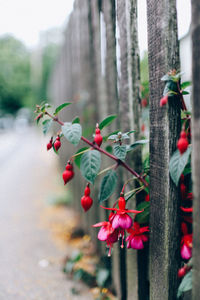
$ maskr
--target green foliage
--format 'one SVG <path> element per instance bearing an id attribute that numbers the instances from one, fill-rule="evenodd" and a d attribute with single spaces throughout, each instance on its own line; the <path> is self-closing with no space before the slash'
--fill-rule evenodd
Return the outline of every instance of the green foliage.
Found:
<path id="1" fill-rule="evenodd" d="M 137 146 L 146 144 L 150 141 L 146 139 L 142 140 L 139 140 L 130 145 L 127 146 L 127 152 L 129 152 L 136 148 Z"/>
<path id="2" fill-rule="evenodd" d="M 84 153 L 81 153 L 82 152 L 89 149 L 89 147 L 84 147 L 80 149 L 74 154 L 76 155 L 76 154 L 80 153 L 81 154 L 76 156 L 75 156 L 74 161 L 78 168 L 80 168 L 81 160 L 81 158 Z"/>
<path id="3" fill-rule="evenodd" d="M 48 132 L 53 122 L 53 120 L 52 119 L 48 119 L 42 122 L 43 126 L 43 133 L 45 136 Z"/>
<path id="4" fill-rule="evenodd" d="M 137 204 L 137 210 L 142 211 L 140 210 L 144 210 L 144 211 L 136 215 L 135 220 L 136 221 L 140 224 L 144 224 L 149 222 L 150 206 L 150 202 L 145 201 L 141 202 L 138 206 Z"/>
<path id="5" fill-rule="evenodd" d="M 100 187 L 98 198 L 98 201 L 101 202 L 105 201 L 106 200 L 111 196 L 114 191 L 116 187 L 117 181 L 117 175 L 115 171 L 113 170 L 109 170 L 105 176 L 103 178 L 101 182 Z"/>
<path id="6" fill-rule="evenodd" d="M 105 127 L 109 125 L 115 120 L 117 116 L 115 115 L 111 115 L 107 117 L 99 124 L 99 129 L 101 130 Z"/>
<path id="7" fill-rule="evenodd" d="M 191 152 L 191 147 L 188 147 L 187 151 L 181 155 L 179 151 L 180 150 L 176 150 L 172 156 L 170 160 L 169 169 L 171 177 L 174 183 L 175 183 L 177 187 L 179 182 L 180 177 L 184 170 L 188 162 Z"/>
<path id="8" fill-rule="evenodd" d="M 60 105 L 55 109 L 54 115 L 56 116 L 61 110 L 62 110 L 67 106 L 71 104 L 72 103 L 64 103 Z"/>
<path id="9" fill-rule="evenodd" d="M 23 44 L 23 43 L 13 37 L 8 35 L 0 38 L 0 110 L 4 113 L 14 113 L 30 100 L 32 96 L 31 92 L 30 75 L 30 55 L 28 51 Z"/>
<path id="10" fill-rule="evenodd" d="M 79 123 L 80 123 L 80 118 L 78 117 L 76 117 L 72 120 L 72 124 Z"/>
<path id="11" fill-rule="evenodd" d="M 101 155 L 99 151 L 95 150 L 91 150 L 83 154 L 81 158 L 81 163 L 80 168 L 82 176 L 89 182 L 93 184 L 94 184 L 95 179 L 100 169 L 101 163 Z"/>
<path id="12" fill-rule="evenodd" d="M 192 290 L 192 270 L 190 270 L 184 277 L 181 282 L 181 284 L 180 284 L 178 289 L 177 298 L 180 298 L 183 294 L 185 292 Z"/>
<path id="13" fill-rule="evenodd" d="M 62 132 L 66 139 L 74 145 L 77 146 L 79 144 L 82 134 L 82 129 L 81 125 L 77 123 L 73 124 L 69 122 L 67 122 L 60 128 L 62 128 Z"/>
<path id="14" fill-rule="evenodd" d="M 182 83 L 181 86 L 181 90 L 183 90 L 190 86 L 191 86 L 192 82 L 191 84 L 191 81 L 186 81 Z"/>
<path id="15" fill-rule="evenodd" d="M 121 160 L 124 161 L 126 157 L 126 145 L 122 145 L 116 144 L 113 146 L 113 152 L 116 157 Z"/>

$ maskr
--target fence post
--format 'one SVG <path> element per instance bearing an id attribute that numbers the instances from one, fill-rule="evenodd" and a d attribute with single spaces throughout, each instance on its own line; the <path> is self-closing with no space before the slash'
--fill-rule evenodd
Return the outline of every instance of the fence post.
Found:
<path id="1" fill-rule="evenodd" d="M 200 86 L 200 61 L 199 57 L 200 49 L 200 2 L 197 0 L 192 0 L 192 80 L 193 84 L 192 99 L 192 105 L 193 109 L 192 118 L 192 145 L 193 149 L 192 154 L 192 170 L 194 199 L 193 206 L 193 277 L 192 300 L 198 300 L 200 296 L 200 155 L 199 157 L 200 149 Z"/>
<path id="2" fill-rule="evenodd" d="M 138 40 L 137 12 L 137 0 L 127 0 L 126 3 L 126 16 L 127 38 L 127 56 L 128 84 L 128 96 L 130 109 L 131 129 L 134 129 L 135 131 L 134 135 L 132 135 L 132 141 L 139 140 L 141 136 L 140 135 L 141 108 L 140 97 L 140 62 Z M 127 277 L 128 299 L 138 299 L 143 300 L 148 299 L 148 293 L 149 295 L 148 286 L 148 250 L 146 247 L 144 250 L 136 251 L 127 251 Z M 137 148 L 132 154 L 130 163 L 135 170 L 139 173 L 142 171 L 142 157 L 141 148 Z M 144 200 L 144 195 L 145 194 L 141 193 L 136 196 L 136 202 L 138 203 Z M 134 208 L 135 203 L 132 203 L 132 208 Z M 137 188 L 137 181 L 135 184 Z"/>
<path id="3" fill-rule="evenodd" d="M 177 287 L 177 274 L 180 258 L 179 199 L 178 190 L 173 183 L 169 176 L 169 162 L 171 154 L 176 150 L 176 144 L 180 129 L 180 102 L 170 96 L 168 106 L 160 108 L 159 101 L 161 99 L 164 86 L 161 82 L 161 77 L 171 69 L 179 69 L 179 51 L 177 33 L 176 0 L 147 0 L 148 33 L 149 67 L 150 89 L 150 197 L 151 201 L 150 224 L 150 300 L 169 300 L 176 299 Z"/>

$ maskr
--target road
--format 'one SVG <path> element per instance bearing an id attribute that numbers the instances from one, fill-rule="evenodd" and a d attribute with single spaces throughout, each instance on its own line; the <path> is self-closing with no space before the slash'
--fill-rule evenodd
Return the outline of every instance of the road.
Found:
<path id="1" fill-rule="evenodd" d="M 46 140 L 38 134 L 35 129 L 28 129 L 19 133 L 12 132 L 0 134 L 0 239 L 0 300 L 48 300 L 93 299 L 88 289 L 81 285 L 81 294 L 77 295 L 71 294 L 71 290 L 76 284 L 68 279 L 61 270 L 61 260 L 66 253 L 55 245 L 51 239 L 48 229 L 42 228 L 40 223 L 41 211 L 49 194 L 56 192 L 58 182 L 57 179 L 57 163 L 55 159 L 55 155 L 46 151 L 45 146 Z M 48 261 L 54 262 L 48 264 Z"/>

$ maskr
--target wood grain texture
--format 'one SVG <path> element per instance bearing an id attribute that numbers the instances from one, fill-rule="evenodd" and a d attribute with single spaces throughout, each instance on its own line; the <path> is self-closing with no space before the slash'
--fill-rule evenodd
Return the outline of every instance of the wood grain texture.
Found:
<path id="1" fill-rule="evenodd" d="M 192 163 L 193 191 L 194 195 L 193 206 L 193 281 L 192 300 L 198 300 L 200 296 L 200 237 L 200 174 L 200 115 L 200 61 L 199 57 L 200 49 L 200 2 L 196 0 L 192 0 L 192 80 L 193 84 L 192 97 L 192 105 L 193 109 L 192 116 Z"/>
<path id="2" fill-rule="evenodd" d="M 177 35 L 176 0 L 147 0 L 148 34 L 149 66 L 150 90 L 150 194 L 151 204 L 150 229 L 150 300 L 171 300 L 176 299 L 177 287 L 177 272 L 180 260 L 179 205 L 178 189 L 174 185 L 169 176 L 169 163 L 170 157 L 176 148 L 176 144 L 180 129 L 180 100 L 170 96 L 168 105 L 160 109 L 159 102 L 162 96 L 164 85 L 160 80 L 163 75 L 172 69 L 179 69 L 179 51 Z"/>

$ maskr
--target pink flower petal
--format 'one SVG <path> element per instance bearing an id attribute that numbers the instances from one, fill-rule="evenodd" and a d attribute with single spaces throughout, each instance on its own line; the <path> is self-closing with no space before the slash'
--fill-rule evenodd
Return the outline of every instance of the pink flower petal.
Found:
<path id="1" fill-rule="evenodd" d="M 190 259 L 192 255 L 192 253 L 191 249 L 184 244 L 183 245 L 181 248 L 181 255 L 183 259 Z"/>
<path id="2" fill-rule="evenodd" d="M 131 247 L 134 249 L 143 249 L 144 247 L 142 239 L 138 236 L 136 236 L 132 238 L 131 241 Z"/>
<path id="3" fill-rule="evenodd" d="M 116 214 L 113 219 L 112 223 L 112 227 L 115 229 L 119 228 L 120 225 L 119 224 L 120 215 Z"/>
<path id="4" fill-rule="evenodd" d="M 106 226 L 102 226 L 98 233 L 98 239 L 102 241 L 106 241 L 109 235 L 109 231 L 108 231 Z"/>
<path id="5" fill-rule="evenodd" d="M 107 225 L 108 222 L 104 221 L 102 222 L 97 223 L 93 225 L 91 226 L 93 227 L 99 227 Z"/>
<path id="6" fill-rule="evenodd" d="M 132 226 L 132 222 L 133 222 L 131 217 L 127 214 L 123 214 L 125 215 L 120 215 L 119 222 L 119 226 L 123 229 L 127 229 L 131 227 Z"/>
<path id="7" fill-rule="evenodd" d="M 127 244 L 127 247 L 128 249 L 131 248 L 131 240 L 128 240 L 128 242 L 126 238 Z"/>

